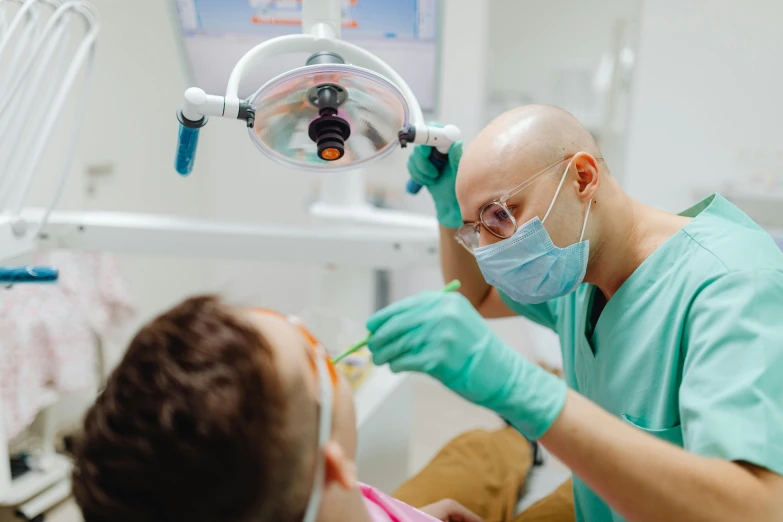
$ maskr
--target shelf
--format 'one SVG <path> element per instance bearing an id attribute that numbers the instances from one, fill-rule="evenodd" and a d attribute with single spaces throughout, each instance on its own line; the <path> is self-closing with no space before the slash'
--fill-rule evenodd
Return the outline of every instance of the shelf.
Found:
<path id="1" fill-rule="evenodd" d="M 399 223 L 394 220 L 394 214 L 378 212 L 356 215 L 374 221 L 363 225 L 354 223 L 311 226 L 260 225 L 176 216 L 112 212 L 58 212 L 52 213 L 39 245 L 43 248 L 61 248 L 130 254 L 138 254 L 190 259 L 194 258 L 243 260 L 262 260 L 272 262 L 306 262 L 310 264 L 327 264 L 394 269 L 426 265 L 437 265 L 439 238 L 436 223 L 404 216 Z M 42 211 L 28 208 L 23 215 L 34 227 L 40 222 Z"/>
<path id="2" fill-rule="evenodd" d="M 14 234 L 9 219 L 5 216 L 0 215 L 0 265 L 10 265 L 17 264 L 19 259 L 33 252 L 35 248 L 35 241 L 30 238 L 19 239 Z"/>
<path id="3" fill-rule="evenodd" d="M 71 495 L 71 481 L 66 479 L 47 489 L 23 505 L 19 506 L 17 512 L 23 514 L 26 520 L 33 520 L 42 515 L 54 507 L 61 503 Z"/>
<path id="4" fill-rule="evenodd" d="M 388 493 L 392 492 L 410 476 L 411 441 L 414 394 L 411 374 L 393 374 L 387 366 L 373 368 L 373 372 L 355 396 L 358 443 L 357 447 L 356 460 L 360 480 Z"/>
<path id="5" fill-rule="evenodd" d="M 48 462 L 47 469 L 42 471 L 38 471 L 32 470 L 19 477 L 11 482 L 10 490 L 6 493 L 0 496 L 0 506 L 18 506 L 52 486 L 58 482 L 69 478 L 72 467 L 70 460 L 63 456 L 58 454 L 54 454 L 47 457 Z"/>

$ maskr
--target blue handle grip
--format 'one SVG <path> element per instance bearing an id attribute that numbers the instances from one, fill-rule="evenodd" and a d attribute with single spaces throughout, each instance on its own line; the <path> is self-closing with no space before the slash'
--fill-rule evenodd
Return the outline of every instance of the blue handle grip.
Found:
<path id="1" fill-rule="evenodd" d="M 200 130 L 200 128 L 188 128 L 180 122 L 178 136 L 178 142 L 175 166 L 176 170 L 180 175 L 185 176 L 189 175 L 193 169 Z"/>
<path id="2" fill-rule="evenodd" d="M 410 194 L 414 195 L 418 193 L 422 188 L 423 186 L 415 181 L 411 179 L 410 178 L 407 182 L 406 187 L 406 191 Z"/>
<path id="3" fill-rule="evenodd" d="M 26 267 L 0 267 L 0 285 L 11 285 L 23 283 L 53 283 L 57 281 L 59 276 L 59 270 L 54 267 L 38 267 L 28 266 Z"/>
<path id="4" fill-rule="evenodd" d="M 448 161 L 448 154 L 441 153 L 434 146 L 431 150 L 429 157 L 429 161 L 441 172 L 445 167 Z M 409 179 L 406 185 L 406 191 L 410 194 L 415 195 L 422 189 L 422 185 L 411 179 Z"/>

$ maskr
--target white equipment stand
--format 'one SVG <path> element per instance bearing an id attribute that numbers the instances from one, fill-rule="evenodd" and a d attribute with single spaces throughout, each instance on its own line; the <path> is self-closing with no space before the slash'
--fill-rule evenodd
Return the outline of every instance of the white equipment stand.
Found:
<path id="1" fill-rule="evenodd" d="M 25 201 L 38 164 L 19 174 L 0 156 L 0 282 L 4 271 L 40 247 L 141 254 L 173 257 L 242 259 L 281 262 L 308 260 L 314 263 L 336 267 L 323 277 L 317 293 L 333 311 L 362 322 L 372 310 L 371 293 L 373 269 L 396 269 L 433 264 L 438 262 L 438 233 L 436 221 L 431 217 L 374 208 L 366 203 L 363 174 L 359 171 L 332 173 L 324 180 L 320 200 L 311 207 L 313 226 L 252 225 L 172 216 L 106 212 L 52 212 L 71 164 L 67 160 L 50 206 L 44 209 L 25 208 Z M 385 76 L 401 90 L 410 110 L 411 130 L 406 137 L 409 142 L 431 145 L 445 157 L 451 143 L 459 139 L 459 130 L 451 125 L 441 129 L 425 125 L 419 104 L 403 79 L 389 65 L 362 49 L 338 39 L 340 34 L 340 0 L 303 0 L 303 34 L 282 37 L 264 43 L 249 52 L 234 68 L 225 97 L 211 96 L 196 88 L 187 90 L 181 116 L 194 121 L 210 116 L 238 118 L 241 104 L 237 94 L 244 71 L 279 53 L 336 51 L 348 62 Z M 377 368 L 356 396 L 360 444 L 358 461 L 361 479 L 389 492 L 407 478 L 410 442 L 409 438 L 413 400 L 412 383 L 405 375 L 392 375 L 387 368 Z M 32 472 L 11 482 L 6 444 L 0 444 L 0 506 L 12 505 L 32 519 L 68 494 L 70 467 L 65 460 L 53 454 L 54 465 L 40 473 Z M 67 76 L 68 82 L 54 101 L 58 110 L 77 72 L 91 56 L 98 29 L 97 17 L 83 0 L 26 0 L 23 5 L 54 4 L 57 13 L 73 10 L 87 21 L 87 32 Z M 41 273 L 52 277 L 52 270 L 23 270 L 21 282 L 34 282 Z M 15 196 L 6 204 L 2 196 L 18 188 Z M 46 142 L 47 134 L 34 152 L 40 155 Z M 0 54 L 9 46 L 7 38 L 0 42 Z M 45 59 L 47 46 L 39 45 L 34 56 L 43 48 Z M 0 405 L 0 434 L 2 430 L 2 409 Z M 412 193 L 421 187 L 408 185 Z"/>
<path id="2" fill-rule="evenodd" d="M 42 214 L 41 225 L 59 197 L 71 167 L 73 151 L 87 100 L 87 92 L 99 28 L 97 14 L 88 2 L 80 0 L 0 0 L 0 63 L 4 64 L 0 76 L 0 281 L 56 280 L 56 271 L 47 267 L 25 270 L 4 267 L 7 263 L 22 258 L 34 250 L 39 229 L 34 229 L 20 217 L 50 137 L 55 128 L 62 129 L 64 123 L 61 114 L 80 74 L 84 76 L 77 103 L 77 113 L 68 147 L 68 157 L 63 158 L 58 176 L 52 189 L 51 206 Z M 58 399 L 56 392 L 47 397 L 42 397 L 41 414 L 36 424 L 42 438 L 44 453 L 36 468 L 12 481 L 8 448 L 5 439 L 3 404 L 0 400 L 0 508 L 14 507 L 19 515 L 31 520 L 70 495 L 70 461 L 54 452 L 54 428 L 46 406 L 54 404 Z M 0 509 L 0 520 L 9 510 Z M 70 56 L 72 40 L 77 45 Z"/>

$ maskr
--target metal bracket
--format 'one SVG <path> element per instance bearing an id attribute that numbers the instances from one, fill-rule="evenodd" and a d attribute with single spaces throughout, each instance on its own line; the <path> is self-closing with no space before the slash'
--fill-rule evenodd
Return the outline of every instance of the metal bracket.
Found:
<path id="1" fill-rule="evenodd" d="M 240 103 L 239 112 L 237 119 L 241 120 L 245 120 L 248 128 L 253 128 L 255 123 L 255 111 L 249 103 L 244 101 Z"/>
<path id="2" fill-rule="evenodd" d="M 398 136 L 401 148 L 406 148 L 409 143 L 413 143 L 415 139 L 416 132 L 414 127 L 407 127 L 399 130 Z"/>

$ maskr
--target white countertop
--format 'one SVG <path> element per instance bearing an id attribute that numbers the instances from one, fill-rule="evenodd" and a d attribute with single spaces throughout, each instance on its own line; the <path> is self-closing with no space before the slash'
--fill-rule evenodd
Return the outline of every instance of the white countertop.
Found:
<path id="1" fill-rule="evenodd" d="M 397 390 L 410 376 L 407 374 L 395 374 L 386 366 L 377 367 L 376 366 L 356 393 L 355 398 L 357 425 L 362 426 L 365 421 L 370 417 L 378 406 L 383 403 L 386 398 Z"/>

